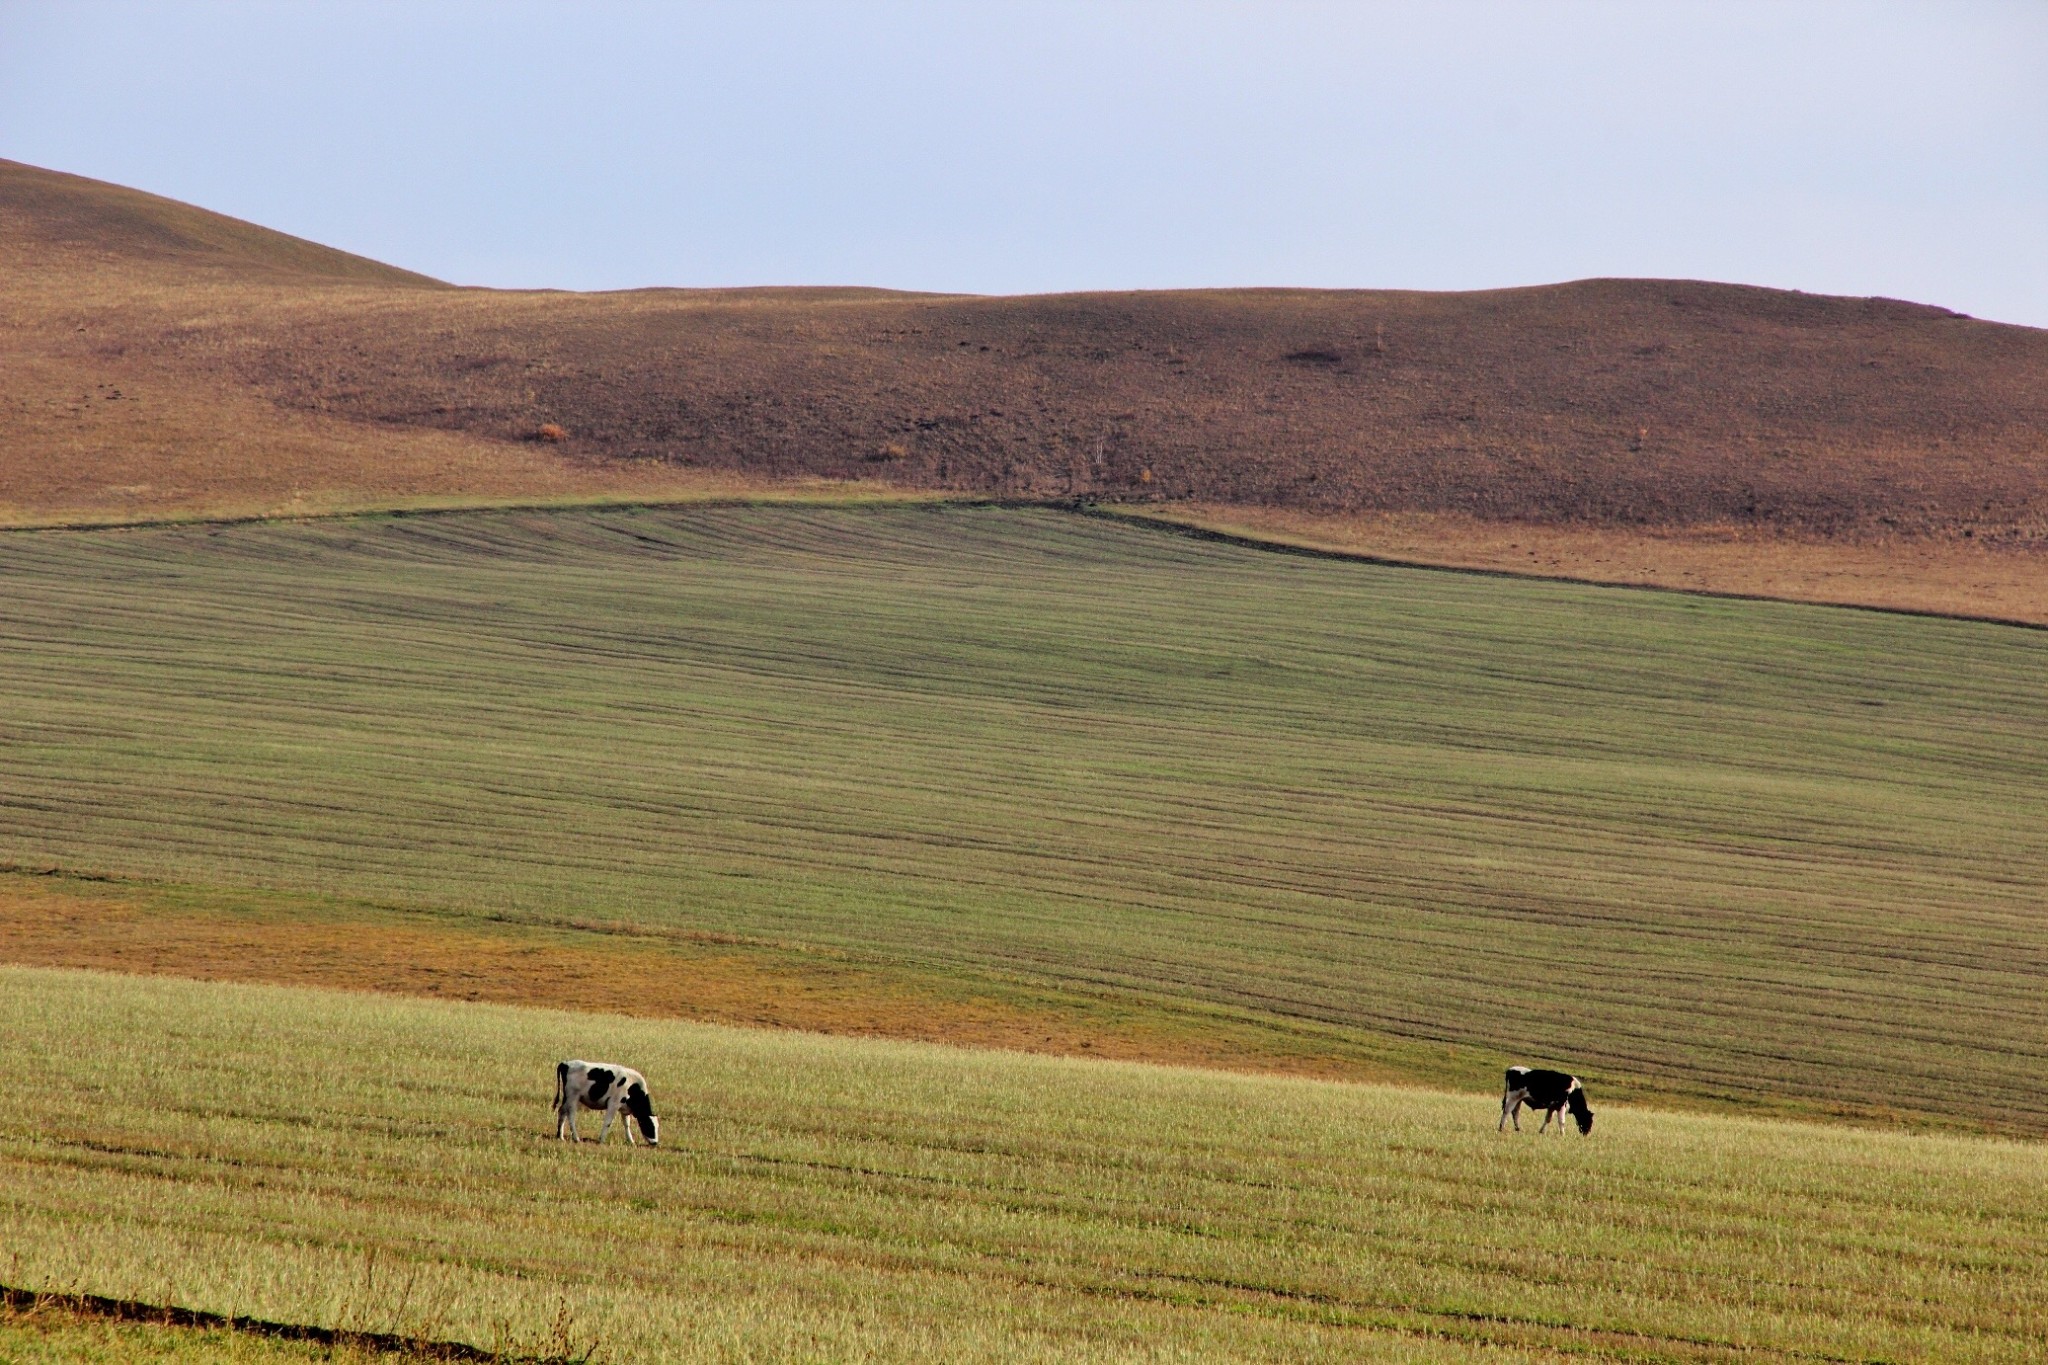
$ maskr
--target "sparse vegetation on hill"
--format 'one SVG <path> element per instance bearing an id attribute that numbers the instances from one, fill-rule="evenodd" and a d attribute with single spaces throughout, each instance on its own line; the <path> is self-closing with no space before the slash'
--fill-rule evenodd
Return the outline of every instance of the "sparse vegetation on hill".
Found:
<path id="1" fill-rule="evenodd" d="M 1481 294 L 1252 291 L 998 299 L 775 291 L 584 296 L 414 292 L 293 321 L 288 333 L 246 323 L 237 377 L 288 408 L 342 413 L 366 422 L 511 438 L 557 419 L 587 455 L 783 475 L 874 476 L 913 486 L 1022 495 L 1181 498 L 1316 510 L 1456 513 L 1496 521 L 1626 526 L 1749 526 L 1824 536 L 1961 535 L 2036 545 L 2048 542 L 2048 334 L 1967 321 L 1926 307 L 1683 282 L 1594 281 Z"/>
<path id="2" fill-rule="evenodd" d="M 1471 294 L 1274 290 L 992 298 L 915 295 L 856 289 L 654 290 L 598 295 L 456 289 L 146 195 L 8 163 L 0 166 L 0 316 L 15 361 L 0 452 L 0 503 L 13 520 L 142 518 L 166 512 L 299 512 L 438 499 L 661 495 L 803 478 L 1018 497 L 1186 500 L 1341 517 L 1399 514 L 1477 523 L 1761 539 L 1777 549 L 1935 543 L 1967 565 L 2002 555 L 2048 604 L 2048 332 L 1978 322 L 1929 306 L 1680 281 L 1607 280 Z M 1800 569 L 1786 589 L 1858 600 L 1855 579 L 1914 576 L 1911 556 L 1853 570 Z M 1961 569 L 1942 580 L 1948 608 L 1981 611 Z"/>

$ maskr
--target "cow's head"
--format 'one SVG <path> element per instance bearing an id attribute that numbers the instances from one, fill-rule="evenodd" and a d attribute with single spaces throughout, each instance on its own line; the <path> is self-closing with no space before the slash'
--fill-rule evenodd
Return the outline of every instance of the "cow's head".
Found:
<path id="1" fill-rule="evenodd" d="M 636 1123 L 645 1141 L 651 1146 L 658 1145 L 659 1120 L 653 1112 L 650 1099 L 644 1085 L 636 1081 L 629 1085 L 624 1104 L 631 1121 Z"/>
<path id="2" fill-rule="evenodd" d="M 1589 1134 L 1593 1127 L 1594 1115 L 1585 1098 L 1583 1090 L 1575 1088 L 1567 1095 L 1567 1106 L 1582 1135 Z"/>

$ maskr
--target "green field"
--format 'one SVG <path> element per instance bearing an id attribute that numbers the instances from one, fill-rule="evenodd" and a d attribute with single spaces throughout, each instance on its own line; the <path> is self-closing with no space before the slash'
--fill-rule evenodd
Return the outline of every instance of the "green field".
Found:
<path id="1" fill-rule="evenodd" d="M 942 970 L 1197 1002 L 1332 1037 L 1416 1044 L 1409 1075 L 1484 1088 L 1507 1058 L 1564 1060 L 1608 1095 L 1700 1096 L 2048 1130 L 2048 991 L 2048 635 L 2011 627 L 1376 567 L 1217 545 L 1058 512 L 953 508 L 716 508 L 472 514 L 107 532 L 20 532 L 0 539 L 0 860 L 223 886 L 264 886 L 497 916 L 828 946 Z"/>
<path id="2" fill-rule="evenodd" d="M 1497 1135 L 1490 1098 L 496 1007 L 0 967 L 0 1236 L 14 1281 L 270 1319 L 531 1349 L 557 1335 L 622 1360 L 1538 1360 L 2014 1362 L 2037 1359 L 2048 1321 L 2048 1148 L 2001 1139 L 1906 1135 L 1605 1106 L 1592 1139 Z M 551 1063 L 562 1054 L 632 1057 L 654 1077 L 665 1129 L 661 1150 L 557 1144 L 550 1135 Z"/>

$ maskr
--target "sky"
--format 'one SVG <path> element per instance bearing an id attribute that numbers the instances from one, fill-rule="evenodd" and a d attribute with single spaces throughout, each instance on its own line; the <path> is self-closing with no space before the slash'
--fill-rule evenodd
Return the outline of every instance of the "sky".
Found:
<path id="1" fill-rule="evenodd" d="M 673 3 L 97 3 L 93 0 L 0 0 L 0 156 L 143 188 L 463 284 L 603 289 L 659 285 L 848 284 L 987 293 L 1244 285 L 1477 289 L 1600 276 L 1692 277 L 1937 303 L 1991 319 L 2048 327 L 2048 3 L 2038 0 L 1542 3 L 1217 2 Z"/>

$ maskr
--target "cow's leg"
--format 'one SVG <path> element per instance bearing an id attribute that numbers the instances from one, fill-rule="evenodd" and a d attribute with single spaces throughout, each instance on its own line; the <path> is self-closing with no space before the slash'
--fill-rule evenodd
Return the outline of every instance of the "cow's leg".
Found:
<path id="1" fill-rule="evenodd" d="M 1510 1110 L 1510 1116 L 1514 1130 L 1519 1133 L 1519 1111 L 1524 1102 L 1523 1096 L 1518 1092 Z"/>
<path id="2" fill-rule="evenodd" d="M 1509 1117 L 1510 1097 L 1509 1092 L 1504 1092 L 1501 1102 L 1501 1115 L 1497 1127 L 1497 1133 L 1505 1129 Z"/>
<path id="3" fill-rule="evenodd" d="M 606 1137 L 617 1113 L 617 1103 L 610 1103 L 605 1107 L 603 1123 L 598 1141 L 601 1145 Z"/>
<path id="4" fill-rule="evenodd" d="M 1550 1122 L 1556 1111 L 1552 1109 L 1545 1108 L 1544 1113 L 1544 1119 L 1538 1130 L 1540 1134 L 1549 1128 Z"/>

